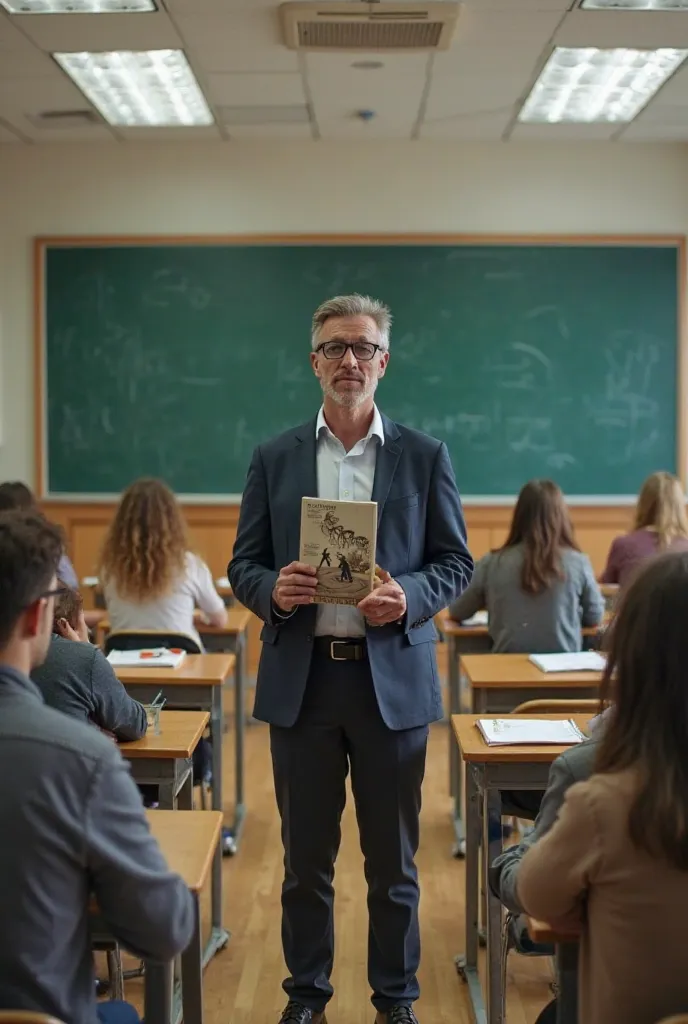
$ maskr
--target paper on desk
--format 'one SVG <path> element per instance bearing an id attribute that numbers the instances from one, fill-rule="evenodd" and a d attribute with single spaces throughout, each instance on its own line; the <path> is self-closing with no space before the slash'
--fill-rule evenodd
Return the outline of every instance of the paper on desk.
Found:
<path id="1" fill-rule="evenodd" d="M 82 579 L 82 585 L 89 587 L 95 587 L 99 586 L 99 576 L 87 576 Z"/>
<path id="2" fill-rule="evenodd" d="M 137 650 L 126 650 L 122 651 L 112 650 L 108 655 L 108 660 L 114 667 L 139 667 L 162 668 L 178 668 L 184 660 L 186 653 L 182 650 L 174 650 L 160 647 Z"/>
<path id="3" fill-rule="evenodd" d="M 461 625 L 466 627 L 477 626 L 487 626 L 488 622 L 488 614 L 487 610 L 479 610 L 474 615 L 467 619 L 461 620 Z"/>
<path id="4" fill-rule="evenodd" d="M 528 659 L 545 673 L 586 671 L 597 672 L 605 671 L 606 659 L 596 651 L 584 651 L 580 652 L 541 655 L 531 654 Z"/>
<path id="5" fill-rule="evenodd" d="M 479 719 L 477 724 L 488 746 L 501 745 L 566 745 L 579 743 L 585 738 L 573 720 L 556 720 L 507 718 L 509 719 Z"/>
<path id="6" fill-rule="evenodd" d="M 228 577 L 224 577 L 218 578 L 215 581 L 215 586 L 219 589 L 230 589 L 230 583 Z"/>

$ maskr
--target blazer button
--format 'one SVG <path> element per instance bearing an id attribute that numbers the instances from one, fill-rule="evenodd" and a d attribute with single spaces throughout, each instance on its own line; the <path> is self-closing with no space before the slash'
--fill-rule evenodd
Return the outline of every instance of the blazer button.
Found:
<path id="1" fill-rule="evenodd" d="M 307 642 L 312 642 L 313 640 L 313 635 L 309 634 L 306 637 Z"/>

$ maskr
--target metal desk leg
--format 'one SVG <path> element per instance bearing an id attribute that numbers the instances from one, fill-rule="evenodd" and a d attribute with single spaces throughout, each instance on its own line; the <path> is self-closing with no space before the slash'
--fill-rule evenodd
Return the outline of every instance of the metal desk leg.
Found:
<path id="1" fill-rule="evenodd" d="M 486 840 L 483 849 L 483 882 L 486 894 L 487 962 L 487 1024 L 504 1024 L 504 1002 L 505 994 L 502 989 L 501 950 L 502 945 L 501 934 L 503 913 L 501 903 L 491 892 L 488 882 L 489 867 L 502 851 L 501 794 L 498 790 L 488 789 L 485 795 Z"/>
<path id="2" fill-rule="evenodd" d="M 191 767 L 177 794 L 177 808 L 184 810 L 194 810 L 193 787 L 193 770 Z"/>
<path id="3" fill-rule="evenodd" d="M 458 972 L 467 983 L 475 1024 L 487 1024 L 487 1020 L 478 970 L 478 954 L 480 863 L 480 855 L 482 820 L 482 790 L 483 769 L 476 765 L 467 765 L 465 774 L 466 778 L 466 853 L 465 876 L 465 933 L 466 951 L 465 956 L 457 957 L 455 963 Z"/>
<path id="4" fill-rule="evenodd" d="M 212 809 L 223 812 L 222 783 L 223 686 L 215 686 L 212 690 L 212 703 L 210 725 L 212 748 L 213 775 L 212 780 Z M 228 942 L 229 934 L 222 926 L 223 901 L 222 894 L 222 852 L 221 845 L 219 842 L 213 858 L 211 902 L 212 906 L 212 932 L 204 954 L 204 967 L 218 950 L 222 949 Z"/>
<path id="5" fill-rule="evenodd" d="M 194 933 L 191 941 L 181 958 L 182 992 L 183 1018 L 185 1024 L 203 1024 L 203 985 L 202 980 L 203 962 L 203 955 L 198 895 L 194 893 Z"/>
<path id="6" fill-rule="evenodd" d="M 235 847 L 238 850 L 245 816 L 244 789 L 244 747 L 245 725 L 245 701 L 247 642 L 246 630 L 238 638 L 236 657 L 235 678 L 235 720 L 234 724 L 235 732 L 235 805 L 233 831 Z"/>
<path id="7" fill-rule="evenodd" d="M 173 962 L 162 963 L 147 961 L 144 977 L 144 994 L 145 1018 L 146 1024 L 172 1024 L 173 992 Z"/>
<path id="8" fill-rule="evenodd" d="M 558 984 L 557 1007 L 557 1024 L 577 1024 L 578 1018 L 578 963 L 579 947 L 577 943 L 569 943 L 556 946 L 557 980 Z"/>
<path id="9" fill-rule="evenodd" d="M 449 780 L 450 794 L 453 798 L 453 820 L 455 836 L 455 845 L 453 851 L 453 857 L 465 857 L 466 845 L 463 815 L 463 792 L 462 763 L 459 750 L 451 726 L 451 715 L 460 713 L 461 708 L 460 689 L 459 657 L 456 637 L 448 637 L 448 653 L 449 661 L 448 672 L 450 721 L 449 726 Z"/>

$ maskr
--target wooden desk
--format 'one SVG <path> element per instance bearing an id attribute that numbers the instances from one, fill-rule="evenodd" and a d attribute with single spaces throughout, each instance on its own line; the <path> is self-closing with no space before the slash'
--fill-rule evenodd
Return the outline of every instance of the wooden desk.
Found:
<path id="1" fill-rule="evenodd" d="M 527 918 L 527 927 L 529 935 L 535 942 L 555 944 L 555 952 L 558 996 L 556 1024 L 578 1024 L 578 968 L 579 936 L 554 930 L 548 923 Z"/>
<path id="2" fill-rule="evenodd" d="M 166 699 L 166 708 L 203 710 L 210 712 L 210 728 L 213 772 L 212 787 L 212 808 L 218 811 L 223 811 L 222 791 L 223 684 L 234 668 L 236 660 L 234 654 L 204 654 L 200 655 L 187 655 L 178 669 L 116 667 L 115 672 L 131 695 L 148 704 L 161 690 Z M 222 852 L 218 847 L 213 868 L 212 924 L 216 941 L 224 944 L 227 934 L 222 927 Z M 240 777 L 235 778 L 236 794 L 233 827 L 235 836 L 240 836 L 245 816 L 245 807 L 243 801 L 243 769 Z M 241 755 L 243 768 L 243 748 L 238 751 Z"/>
<path id="3" fill-rule="evenodd" d="M 462 690 L 462 678 L 460 670 L 460 662 L 466 655 L 490 653 L 492 644 L 487 625 L 465 625 L 452 619 L 446 609 L 436 617 L 437 626 L 447 642 L 448 654 L 448 703 L 450 716 L 468 710 L 472 705 L 467 691 Z M 454 854 L 461 857 L 463 849 L 463 830 L 461 808 L 460 761 L 457 748 L 450 734 L 449 745 L 449 782 L 450 794 L 453 799 L 453 816 L 456 839 Z M 593 647 L 611 619 L 611 613 L 607 612 L 602 626 L 583 629 L 583 648 Z M 528 697 L 524 696 L 510 705 L 508 711 Z"/>
<path id="4" fill-rule="evenodd" d="M 222 832 L 222 814 L 218 811 L 188 811 L 182 814 L 159 810 L 146 812 L 151 830 L 157 840 L 170 868 L 182 877 L 194 896 L 195 923 L 194 934 L 190 944 L 181 957 L 181 1003 L 179 998 L 171 1019 L 178 1021 L 182 1015 L 186 1024 L 203 1024 L 203 990 L 202 973 L 204 967 L 218 949 L 211 942 L 204 952 L 202 941 L 199 906 L 199 895 L 206 883 Z"/>
<path id="5" fill-rule="evenodd" d="M 502 990 L 501 947 L 502 906 L 487 886 L 487 956 L 486 1001 L 483 995 L 478 970 L 480 859 L 482 850 L 483 877 L 487 878 L 488 868 L 502 851 L 501 793 L 510 790 L 542 790 L 546 788 L 551 762 L 568 747 L 552 746 L 515 746 L 491 747 L 486 744 L 476 725 L 477 718 L 496 717 L 488 715 L 465 714 L 452 716 L 452 729 L 466 767 L 466 894 L 465 913 L 466 954 L 456 959 L 457 970 L 467 983 L 475 1021 L 485 1024 L 504 1024 L 504 994 Z M 573 718 L 582 731 L 586 731 L 591 716 L 537 715 L 544 719 Z M 487 841 L 482 843 L 481 835 L 487 836 Z"/>
<path id="6" fill-rule="evenodd" d="M 177 806 L 193 809 L 193 785 L 192 756 L 209 722 L 209 713 L 198 711 L 165 711 L 160 712 L 160 732 L 156 735 L 151 728 L 141 740 L 119 744 L 122 755 L 131 763 L 132 776 L 138 785 L 155 785 L 158 790 L 160 807 L 174 810 Z"/>

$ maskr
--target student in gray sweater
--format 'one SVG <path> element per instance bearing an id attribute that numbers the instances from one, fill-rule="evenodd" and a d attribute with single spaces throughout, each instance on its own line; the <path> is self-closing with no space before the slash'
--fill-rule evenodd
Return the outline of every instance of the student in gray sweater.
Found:
<path id="1" fill-rule="evenodd" d="M 30 677 L 40 690 L 47 705 L 70 716 L 92 724 L 121 742 L 137 740 L 146 734 L 147 718 L 144 707 L 129 695 L 100 650 L 89 643 L 80 595 L 61 582 L 61 592 L 57 598 L 53 632 L 45 661 L 33 669 Z"/>
<path id="2" fill-rule="evenodd" d="M 579 550 L 561 490 L 553 481 L 533 479 L 524 486 L 518 497 L 508 537 L 503 547 L 484 556 L 476 565 L 471 584 L 449 608 L 452 618 L 461 622 L 484 608 L 488 610 L 488 629 L 495 653 L 551 653 L 580 651 L 582 644 L 582 627 L 591 627 L 601 623 L 604 613 L 604 602 L 589 559 Z"/>

